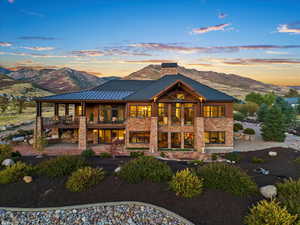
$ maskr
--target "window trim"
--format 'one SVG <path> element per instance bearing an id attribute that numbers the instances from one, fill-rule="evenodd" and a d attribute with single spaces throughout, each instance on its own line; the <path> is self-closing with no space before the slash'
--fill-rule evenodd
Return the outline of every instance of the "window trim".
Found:
<path id="1" fill-rule="evenodd" d="M 151 113 L 152 109 L 151 105 L 142 105 L 136 104 L 138 105 L 129 105 L 128 112 L 128 116 L 131 118 L 149 118 L 151 117 Z M 150 109 L 151 110 L 147 110 L 147 115 L 142 116 L 138 116 L 138 107 L 150 107 Z M 134 111 L 131 111 L 131 107 L 136 107 L 135 111 L 134 112 L 135 116 L 132 116 L 132 113 L 130 113 Z M 149 111 L 150 111 L 150 115 L 148 115 Z"/>
<path id="2" fill-rule="evenodd" d="M 209 105 L 204 105 L 203 108 L 203 117 L 208 118 L 222 118 L 226 117 L 226 105 L 217 105 L 211 104 Z M 211 116 L 212 112 L 212 110 L 209 111 L 209 114 L 211 115 L 207 116 L 206 117 L 206 112 L 208 112 L 204 109 L 207 107 L 221 107 L 225 110 L 223 110 L 223 115 L 221 116 Z"/>
<path id="3" fill-rule="evenodd" d="M 204 134 L 204 138 L 205 144 L 211 144 L 222 145 L 226 144 L 226 132 L 224 131 L 205 131 Z M 208 142 L 208 143 L 206 142 L 205 133 L 208 133 L 209 136 L 208 139 L 210 142 L 211 135 L 209 135 L 213 132 L 220 133 L 224 133 L 224 142 L 214 143 Z"/>

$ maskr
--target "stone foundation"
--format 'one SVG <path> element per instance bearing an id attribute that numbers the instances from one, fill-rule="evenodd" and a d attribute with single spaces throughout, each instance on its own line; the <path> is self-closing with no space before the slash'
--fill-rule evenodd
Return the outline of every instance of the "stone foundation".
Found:
<path id="1" fill-rule="evenodd" d="M 81 116 L 79 122 L 79 126 L 78 143 L 78 148 L 81 150 L 85 150 L 87 147 L 87 120 L 85 116 Z"/>

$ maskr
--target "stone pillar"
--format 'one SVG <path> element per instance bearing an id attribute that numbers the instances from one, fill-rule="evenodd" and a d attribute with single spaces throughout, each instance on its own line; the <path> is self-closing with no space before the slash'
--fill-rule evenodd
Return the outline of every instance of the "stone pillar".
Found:
<path id="1" fill-rule="evenodd" d="M 168 149 L 171 149 L 172 145 L 171 147 L 171 132 L 168 132 Z"/>
<path id="2" fill-rule="evenodd" d="M 93 130 L 93 144 L 98 144 L 98 140 L 99 134 L 98 130 Z"/>
<path id="3" fill-rule="evenodd" d="M 150 143 L 149 148 L 150 152 L 154 153 L 155 152 L 158 150 L 158 117 L 151 117 L 150 134 Z"/>
<path id="4" fill-rule="evenodd" d="M 182 132 L 180 133 L 181 137 L 181 149 L 184 149 L 184 132 Z"/>
<path id="5" fill-rule="evenodd" d="M 204 153 L 205 142 L 204 137 L 204 118 L 202 117 L 197 117 L 195 118 L 194 131 L 194 147 L 196 151 Z"/>
<path id="6" fill-rule="evenodd" d="M 78 148 L 81 150 L 85 150 L 87 147 L 87 120 L 85 116 L 81 116 L 79 120 L 79 126 L 78 143 Z"/>
<path id="7" fill-rule="evenodd" d="M 51 137 L 54 139 L 58 139 L 59 137 L 59 128 L 52 128 L 51 131 Z"/>
<path id="8" fill-rule="evenodd" d="M 33 145 L 34 149 L 38 150 L 37 149 L 39 148 L 38 144 L 39 146 L 39 140 L 43 135 L 43 118 L 41 116 L 37 116 L 36 119 L 34 130 L 33 141 Z"/>

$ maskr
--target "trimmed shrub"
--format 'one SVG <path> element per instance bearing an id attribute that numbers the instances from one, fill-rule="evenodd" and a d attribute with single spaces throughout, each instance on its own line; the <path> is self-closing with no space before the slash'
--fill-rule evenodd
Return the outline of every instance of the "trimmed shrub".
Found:
<path id="1" fill-rule="evenodd" d="M 12 152 L 11 155 L 12 159 L 17 160 L 21 158 L 22 156 L 20 152 L 18 151 L 14 152 Z"/>
<path id="2" fill-rule="evenodd" d="M 218 154 L 216 153 L 212 153 L 211 156 L 211 160 L 216 161 L 218 158 Z"/>
<path id="3" fill-rule="evenodd" d="M 0 144 L 0 164 L 1 166 L 2 161 L 6 159 L 11 157 L 12 151 L 12 147 L 9 145 L 4 144 Z"/>
<path id="4" fill-rule="evenodd" d="M 199 178 L 194 174 L 193 174 L 188 168 L 183 170 L 179 171 L 174 175 L 173 175 L 172 179 L 169 184 L 170 188 L 175 192 L 176 192 L 176 195 L 186 198 L 191 198 L 195 196 L 200 194 L 202 191 L 203 183 L 203 179 Z"/>
<path id="5" fill-rule="evenodd" d="M 282 205 L 286 207 L 288 211 L 292 214 L 296 214 L 300 215 L 300 179 L 296 180 L 295 180 L 289 179 L 291 180 L 286 180 L 282 183 L 280 183 L 276 184 L 276 185 L 278 189 L 278 199 L 281 203 Z"/>
<path id="6" fill-rule="evenodd" d="M 32 167 L 26 164 L 21 162 L 18 162 L 14 164 L 14 165 L 6 167 L 6 168 L 0 171 L 0 184 L 6 184 L 15 182 L 22 178 L 26 175 L 29 175 L 32 171 Z"/>
<path id="7" fill-rule="evenodd" d="M 300 165 L 300 157 L 299 157 L 295 159 L 294 162 Z"/>
<path id="8" fill-rule="evenodd" d="M 154 182 L 162 182 L 167 181 L 172 177 L 172 173 L 171 169 L 167 164 L 149 156 L 141 156 L 128 162 L 124 165 L 119 173 L 119 176 L 123 179 L 130 183 L 138 183 L 143 181 L 146 180 Z"/>
<path id="9" fill-rule="evenodd" d="M 246 117 L 243 113 L 237 112 L 235 112 L 233 116 L 234 118 L 234 120 L 239 121 L 243 121 L 247 118 Z"/>
<path id="10" fill-rule="evenodd" d="M 243 130 L 243 125 L 240 123 L 234 123 L 234 124 L 233 128 L 234 132 L 239 132 L 237 131 Z"/>
<path id="11" fill-rule="evenodd" d="M 65 176 L 70 174 L 74 171 L 86 165 L 84 158 L 76 156 L 59 156 L 52 159 L 47 160 L 42 162 L 36 166 L 36 171 L 37 169 L 38 174 L 45 175 L 49 177 L 58 177 Z"/>
<path id="12" fill-rule="evenodd" d="M 95 152 L 91 149 L 87 149 L 83 151 L 82 150 L 81 155 L 82 157 L 86 157 L 87 158 L 95 156 Z"/>
<path id="13" fill-rule="evenodd" d="M 244 129 L 243 133 L 246 134 L 250 135 L 254 135 L 255 134 L 255 130 L 251 128 L 247 128 L 245 129 Z"/>
<path id="14" fill-rule="evenodd" d="M 99 183 L 104 179 L 105 173 L 102 168 L 97 168 L 85 167 L 80 169 L 79 169 L 71 174 L 66 183 L 66 188 L 71 191 L 74 192 L 79 192 L 84 191 L 93 186 Z"/>
<path id="15" fill-rule="evenodd" d="M 210 163 L 212 164 L 207 164 L 202 167 L 198 167 L 196 171 L 198 176 L 204 179 L 204 186 L 208 188 L 217 189 L 225 191 L 233 194 L 239 196 L 247 196 L 252 194 L 257 193 L 257 186 L 253 180 L 243 171 L 239 168 L 235 166 L 221 163 Z"/>
<path id="16" fill-rule="evenodd" d="M 230 161 L 240 162 L 242 158 L 239 153 L 235 152 L 230 152 L 232 153 L 228 153 L 224 155 L 224 158 Z"/>
<path id="17" fill-rule="evenodd" d="M 279 203 L 274 200 L 271 201 L 263 200 L 259 202 L 258 203 L 258 204 L 254 206 L 250 209 L 250 213 L 245 218 L 245 224 L 248 225 L 294 225 L 297 218 L 297 216 L 294 216 L 289 213 L 286 209 L 287 208 L 281 208 L 279 204 Z"/>
<path id="18" fill-rule="evenodd" d="M 264 159 L 257 157 L 255 157 L 255 156 L 251 158 L 251 162 L 254 163 L 263 163 L 266 161 Z"/>
<path id="19" fill-rule="evenodd" d="M 130 157 L 135 158 L 137 158 L 141 156 L 144 156 L 144 152 L 141 152 L 137 151 L 135 152 L 130 152 Z"/>
<path id="20" fill-rule="evenodd" d="M 188 164 L 198 166 L 202 166 L 206 163 L 202 160 L 191 160 L 193 161 L 189 161 Z"/>
<path id="21" fill-rule="evenodd" d="M 99 157 L 102 158 L 112 158 L 112 154 L 111 154 L 107 152 L 103 152 L 99 154 Z"/>

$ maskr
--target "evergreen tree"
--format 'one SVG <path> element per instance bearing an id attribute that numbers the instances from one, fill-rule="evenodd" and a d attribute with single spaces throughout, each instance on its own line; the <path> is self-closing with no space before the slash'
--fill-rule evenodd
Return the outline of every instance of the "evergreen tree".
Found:
<path id="1" fill-rule="evenodd" d="M 257 120 L 260 122 L 264 122 L 265 120 L 265 118 L 267 114 L 269 109 L 267 104 L 263 103 L 259 108 L 257 112 Z"/>
<path id="2" fill-rule="evenodd" d="M 262 136 L 265 141 L 274 141 L 283 142 L 285 139 L 285 125 L 284 123 L 285 119 L 283 114 L 280 109 L 278 105 L 273 105 L 268 111 L 265 117 L 262 127 L 261 132 L 262 130 Z"/>
<path id="3" fill-rule="evenodd" d="M 284 119 L 284 124 L 286 132 L 295 122 L 296 120 L 296 110 L 284 100 L 285 99 L 281 97 L 277 97 L 275 103 L 280 109 L 283 115 Z"/>

